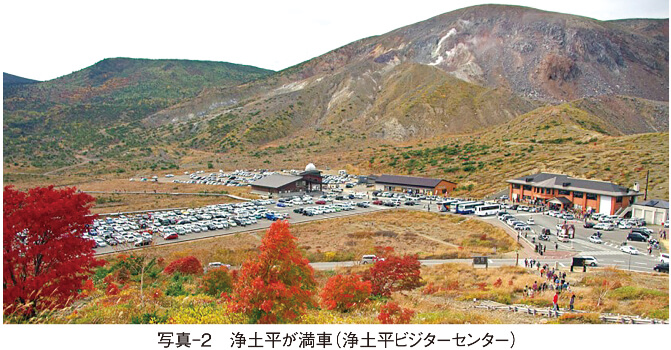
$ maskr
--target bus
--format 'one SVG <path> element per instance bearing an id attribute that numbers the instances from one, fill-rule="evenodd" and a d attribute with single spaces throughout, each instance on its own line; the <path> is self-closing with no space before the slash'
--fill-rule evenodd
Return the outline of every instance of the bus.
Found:
<path id="1" fill-rule="evenodd" d="M 460 205 L 474 203 L 474 201 L 464 200 L 460 200 L 460 201 L 453 203 L 452 202 L 449 206 L 449 211 L 453 213 L 456 213 L 457 211 L 457 207 Z"/>
<path id="2" fill-rule="evenodd" d="M 439 211 L 442 212 L 449 212 L 451 207 L 455 207 L 453 206 L 460 201 L 457 200 L 445 200 L 437 203 Z"/>
<path id="3" fill-rule="evenodd" d="M 475 208 L 484 204 L 485 203 L 480 201 L 478 202 L 473 202 L 469 203 L 459 204 L 456 207 L 456 213 L 461 214 L 472 214 L 475 212 Z"/>
<path id="4" fill-rule="evenodd" d="M 500 204 L 490 203 L 489 203 L 475 207 L 475 214 L 478 216 L 488 216 L 497 214 L 500 210 L 501 208 Z"/>

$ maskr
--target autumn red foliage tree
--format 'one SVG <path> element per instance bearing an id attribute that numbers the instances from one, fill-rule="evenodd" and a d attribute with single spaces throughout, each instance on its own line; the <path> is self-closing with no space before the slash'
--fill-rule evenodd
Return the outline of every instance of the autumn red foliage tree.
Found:
<path id="1" fill-rule="evenodd" d="M 372 283 L 372 295 L 390 296 L 392 292 L 399 291 L 411 290 L 421 286 L 422 282 L 420 272 L 421 265 L 416 256 L 410 255 L 401 256 L 389 255 L 384 260 L 376 262 L 364 275 L 364 279 Z"/>
<path id="2" fill-rule="evenodd" d="M 211 269 L 204 275 L 201 281 L 200 289 L 206 294 L 215 297 L 219 297 L 223 293 L 230 293 L 232 290 L 233 282 L 231 276 L 228 271 L 228 268 L 224 267 L 219 268 Z"/>
<path id="3" fill-rule="evenodd" d="M 329 310 L 336 310 L 342 312 L 346 312 L 366 302 L 371 294 L 372 285 L 370 281 L 362 281 L 360 275 L 336 275 L 328 279 L 328 280 L 320 295 L 322 300 L 322 306 Z"/>
<path id="4" fill-rule="evenodd" d="M 415 313 L 412 309 L 402 308 L 395 302 L 390 302 L 381 307 L 381 311 L 378 315 L 378 319 L 381 323 L 386 324 L 408 324 L 411 320 Z"/>
<path id="5" fill-rule="evenodd" d="M 95 260 L 92 243 L 81 236 L 94 219 L 89 210 L 95 200 L 92 196 L 77 192 L 75 188 L 54 189 L 54 186 L 33 188 L 25 192 L 16 190 L 10 186 L 5 186 L 3 193 L 3 303 L 5 314 L 18 314 L 29 317 L 40 310 L 62 307 L 74 298 L 94 268 L 101 265 L 103 261 Z"/>
<path id="6" fill-rule="evenodd" d="M 296 238 L 289 232 L 289 223 L 285 221 L 276 221 L 269 228 L 261 243 L 259 255 L 246 261 L 240 271 L 234 288 L 233 305 L 234 310 L 246 314 L 252 323 L 286 323 L 296 319 L 309 307 L 314 305 L 315 286 L 314 271 L 298 249 L 296 245 Z"/>
<path id="7" fill-rule="evenodd" d="M 196 257 L 192 256 L 188 256 L 183 258 L 178 259 L 172 262 L 165 268 L 163 272 L 167 274 L 172 274 L 176 272 L 179 272 L 183 274 L 203 274 L 203 267 L 200 261 Z"/>

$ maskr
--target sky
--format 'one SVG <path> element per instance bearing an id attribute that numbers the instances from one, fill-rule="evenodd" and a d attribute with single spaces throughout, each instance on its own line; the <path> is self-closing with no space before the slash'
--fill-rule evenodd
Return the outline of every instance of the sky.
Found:
<path id="1" fill-rule="evenodd" d="M 87 67 L 105 58 L 122 57 L 161 59 L 183 59 L 221 61 L 250 65 L 273 70 L 280 70 L 310 59 L 359 39 L 380 34 L 464 7 L 493 2 L 461 0 L 408 0 L 404 1 L 352 0 L 327 1 L 286 0 L 268 1 L 264 0 L 174 1 L 169 0 L 157 1 L 152 0 L 78 1 L 73 0 L 23 1 L 3 1 L 0 7 L 3 14 L 0 24 L 4 51 L 0 58 L 3 72 L 38 80 L 50 80 Z M 669 18 L 669 0 L 568 0 L 556 1 L 522 0 L 497 3 L 519 5 L 606 20 L 628 18 Z"/>

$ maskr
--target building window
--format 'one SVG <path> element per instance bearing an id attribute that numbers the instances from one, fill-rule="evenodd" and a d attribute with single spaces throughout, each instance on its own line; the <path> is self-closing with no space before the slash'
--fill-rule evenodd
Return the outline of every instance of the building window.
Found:
<path id="1" fill-rule="evenodd" d="M 597 199 L 597 195 L 596 194 L 592 194 L 588 193 L 586 195 L 586 199 L 589 200 L 595 200 Z"/>
<path id="2" fill-rule="evenodd" d="M 523 188 L 525 190 L 530 190 L 533 188 L 529 185 L 524 185 Z"/>
<path id="3" fill-rule="evenodd" d="M 570 195 L 570 191 L 566 190 L 558 190 L 558 194 L 560 195 L 564 195 L 568 196 Z"/>
<path id="4" fill-rule="evenodd" d="M 583 192 L 574 192 L 576 191 L 573 192 L 574 198 L 583 198 L 584 195 Z"/>
<path id="5" fill-rule="evenodd" d="M 623 197 L 616 197 L 616 203 L 622 203 L 623 199 Z"/>
<path id="6" fill-rule="evenodd" d="M 515 189 L 520 189 L 520 185 L 518 184 L 512 184 L 512 188 Z"/>

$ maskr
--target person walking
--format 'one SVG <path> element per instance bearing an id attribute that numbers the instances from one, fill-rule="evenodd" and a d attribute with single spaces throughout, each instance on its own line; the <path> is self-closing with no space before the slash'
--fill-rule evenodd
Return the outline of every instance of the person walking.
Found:
<path id="1" fill-rule="evenodd" d="M 558 310 L 558 299 L 559 295 L 557 290 L 553 298 L 553 311 L 557 312 Z"/>
<path id="2" fill-rule="evenodd" d="M 574 304 L 575 298 L 575 294 L 573 293 L 570 299 L 569 305 L 570 311 L 574 311 Z"/>

